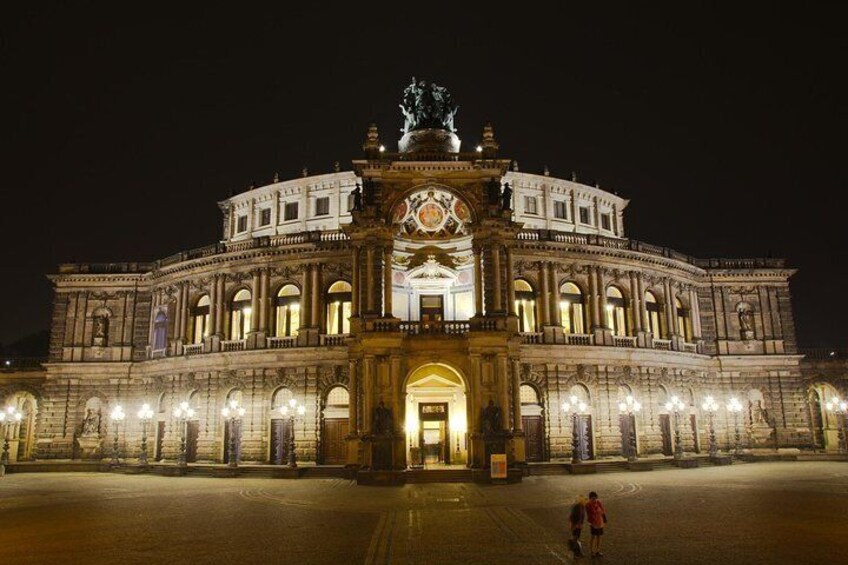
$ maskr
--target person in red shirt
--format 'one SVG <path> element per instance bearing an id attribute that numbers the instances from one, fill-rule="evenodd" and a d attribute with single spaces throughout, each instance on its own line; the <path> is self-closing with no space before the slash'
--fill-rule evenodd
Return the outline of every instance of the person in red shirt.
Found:
<path id="1" fill-rule="evenodd" d="M 604 506 L 598 498 L 597 493 L 593 491 L 589 493 L 589 501 L 585 506 L 587 518 L 590 528 L 591 537 L 590 542 L 590 551 L 592 557 L 600 557 L 603 555 L 600 551 L 601 537 L 604 532 L 604 526 L 607 521 Z"/>

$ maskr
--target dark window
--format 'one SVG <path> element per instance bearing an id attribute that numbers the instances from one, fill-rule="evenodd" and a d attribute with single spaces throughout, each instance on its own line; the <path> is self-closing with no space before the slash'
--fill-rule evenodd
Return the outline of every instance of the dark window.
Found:
<path id="1" fill-rule="evenodd" d="M 294 220 L 298 218 L 298 202 L 285 203 L 284 216 L 284 220 L 286 221 L 290 220 Z"/>
<path id="2" fill-rule="evenodd" d="M 566 202 L 562 201 L 554 201 L 554 217 L 561 219 L 567 219 L 567 211 Z"/>
<path id="3" fill-rule="evenodd" d="M 531 196 L 525 196 L 525 212 L 529 214 L 537 214 L 537 205 L 536 198 Z"/>
<path id="4" fill-rule="evenodd" d="M 347 198 L 347 211 L 349 212 L 353 211 L 355 201 L 355 197 L 353 193 L 350 193 Z"/>
<path id="5" fill-rule="evenodd" d="M 322 197 L 316 199 L 316 209 L 315 216 L 325 215 L 329 215 L 329 197 Z"/>
<path id="6" fill-rule="evenodd" d="M 580 223 L 585 224 L 591 224 L 589 212 L 589 208 L 581 206 L 579 209 L 579 217 Z"/>
<path id="7" fill-rule="evenodd" d="M 606 230 L 610 230 L 611 223 L 609 214 L 603 214 L 601 217 L 601 225 L 602 229 Z"/>
<path id="8" fill-rule="evenodd" d="M 246 215 L 241 215 L 243 216 L 238 216 L 237 223 L 237 232 L 243 232 L 247 230 L 247 219 L 248 219 Z"/>
<path id="9" fill-rule="evenodd" d="M 271 208 L 265 208 L 260 211 L 260 225 L 265 226 L 269 225 L 271 221 Z"/>

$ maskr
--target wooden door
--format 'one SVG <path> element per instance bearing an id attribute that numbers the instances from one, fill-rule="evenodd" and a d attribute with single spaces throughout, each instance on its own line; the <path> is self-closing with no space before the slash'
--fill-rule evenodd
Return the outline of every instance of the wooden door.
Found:
<path id="1" fill-rule="evenodd" d="M 195 420 L 187 421 L 186 438 L 186 462 L 196 462 L 197 458 L 197 451 L 199 432 L 199 421 Z"/>
<path id="2" fill-rule="evenodd" d="M 522 422 L 525 435 L 526 448 L 526 460 L 529 462 L 538 462 L 544 460 L 544 424 L 541 416 L 522 416 Z"/>
<path id="3" fill-rule="evenodd" d="M 582 461 L 590 460 L 594 457 L 592 444 L 593 442 L 591 420 L 591 415 L 584 414 L 578 417 L 578 447 Z"/>
<path id="4" fill-rule="evenodd" d="M 231 455 L 234 455 L 237 462 L 240 458 L 240 422 L 236 421 L 236 422 L 227 421 L 225 425 L 224 436 L 224 448 L 223 463 L 229 463 Z M 230 454 L 231 434 L 236 434 L 236 449 L 234 454 Z"/>
<path id="5" fill-rule="evenodd" d="M 287 464 L 288 458 L 290 439 L 290 421 L 287 419 L 275 419 L 271 421 L 271 439 L 270 460 L 272 464 L 280 465 Z"/>
<path id="6" fill-rule="evenodd" d="M 662 453 L 667 456 L 673 455 L 672 433 L 671 426 L 671 416 L 668 414 L 660 414 L 660 427 L 662 439 Z"/>
<path id="7" fill-rule="evenodd" d="M 635 416 L 627 414 L 622 414 L 620 417 L 620 424 L 622 447 L 622 454 L 626 457 L 635 456 L 632 438 L 635 438 Z"/>
<path id="8" fill-rule="evenodd" d="M 166 422 L 162 421 L 158 421 L 157 424 L 154 448 L 154 460 L 158 461 L 162 459 L 163 455 L 163 446 L 165 434 L 166 426 Z"/>
<path id="9" fill-rule="evenodd" d="M 347 457 L 347 449 L 346 438 L 349 432 L 349 420 L 345 418 L 324 419 L 322 439 L 323 455 L 323 463 L 330 465 L 341 465 L 346 463 Z"/>

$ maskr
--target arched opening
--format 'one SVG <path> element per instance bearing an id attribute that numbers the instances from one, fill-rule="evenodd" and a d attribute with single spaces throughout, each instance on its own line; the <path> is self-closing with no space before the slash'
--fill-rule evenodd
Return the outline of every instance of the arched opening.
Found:
<path id="1" fill-rule="evenodd" d="M 18 422 L 11 425 L 5 430 L 9 439 L 9 449 L 8 456 L 11 463 L 33 459 L 36 437 L 37 399 L 29 392 L 22 391 L 12 395 L 5 404 L 0 407 L 11 406 L 17 409 L 22 415 L 22 419 Z"/>
<path id="2" fill-rule="evenodd" d="M 560 286 L 560 310 L 563 329 L 565 333 L 580 334 L 585 334 L 584 301 L 584 297 L 582 292 L 578 286 L 572 282 L 566 282 Z"/>
<path id="3" fill-rule="evenodd" d="M 680 298 L 675 298 L 675 305 L 677 313 L 677 329 L 678 335 L 682 337 L 687 343 L 692 341 L 691 315 L 689 309 L 685 307 Z"/>
<path id="4" fill-rule="evenodd" d="M 223 450 L 222 462 L 228 464 L 234 458 L 237 462 L 241 459 L 242 419 L 236 420 L 224 419 Z M 242 390 L 234 389 L 228 393 L 225 402 L 227 406 L 231 401 L 235 401 L 239 406 L 244 406 L 242 403 Z M 235 435 L 235 451 L 231 453 L 231 438 Z"/>
<path id="5" fill-rule="evenodd" d="M 467 463 L 467 408 L 466 387 L 463 379 L 454 369 L 442 364 L 427 364 L 413 371 L 408 378 L 406 386 L 406 414 L 405 429 L 407 440 L 407 460 L 411 466 L 463 465 Z"/>
<path id="6" fill-rule="evenodd" d="M 164 458 L 163 447 L 165 438 L 168 416 L 166 397 L 166 392 L 161 392 L 158 397 L 156 412 L 156 422 L 154 446 L 154 460 L 160 461 Z"/>
<path id="7" fill-rule="evenodd" d="M 673 429 L 672 416 L 667 409 L 665 405 L 671 399 L 667 388 L 663 385 L 659 385 L 657 389 L 658 415 L 658 420 L 661 438 L 661 451 L 663 455 L 670 456 L 673 454 Z"/>
<path id="8" fill-rule="evenodd" d="M 325 397 L 322 413 L 322 429 L 321 438 L 322 460 L 324 464 L 333 465 L 344 465 L 347 460 L 347 445 L 346 438 L 349 433 L 349 394 L 347 389 L 339 385 L 329 389 Z"/>
<path id="9" fill-rule="evenodd" d="M 636 416 L 638 412 L 634 410 L 632 413 L 620 410 L 620 414 L 619 418 L 622 444 L 622 456 L 629 458 L 635 457 L 639 454 L 640 448 L 640 443 L 638 435 L 637 419 Z M 617 403 L 620 406 L 641 401 L 634 396 L 633 390 L 626 383 L 618 386 Z M 628 397 L 631 402 L 627 403 Z"/>
<path id="10" fill-rule="evenodd" d="M 647 330 L 651 333 L 654 338 L 659 338 L 663 335 L 661 323 L 662 317 L 660 314 L 661 308 L 654 293 L 650 291 L 646 291 L 644 297 L 645 306 L 647 317 Z"/>
<path id="11" fill-rule="evenodd" d="M 250 328 L 252 312 L 251 303 L 251 292 L 246 289 L 241 289 L 235 294 L 231 303 L 231 311 L 230 340 L 244 340 Z"/>
<path id="12" fill-rule="evenodd" d="M 191 333 L 192 343 L 199 344 L 203 342 L 204 337 L 209 336 L 210 297 L 204 293 L 197 301 L 191 311 L 192 327 Z"/>
<path id="13" fill-rule="evenodd" d="M 519 390 L 522 424 L 525 436 L 526 461 L 531 462 L 544 461 L 546 457 L 545 442 L 544 410 L 542 400 L 536 388 L 527 384 L 521 384 Z"/>
<path id="14" fill-rule="evenodd" d="M 572 397 L 576 398 L 578 403 L 584 403 L 587 407 L 585 413 L 578 414 L 577 421 L 577 434 L 578 450 L 582 461 L 594 459 L 594 444 L 592 420 L 591 409 L 591 399 L 588 389 L 582 384 L 575 384 L 570 389 L 568 398 L 570 403 Z"/>
<path id="15" fill-rule="evenodd" d="M 281 465 L 286 464 L 288 460 L 292 433 L 291 421 L 288 417 L 284 417 L 280 411 L 280 407 L 287 406 L 289 402 L 294 396 L 291 390 L 285 387 L 281 387 L 276 390 L 272 396 L 271 400 L 270 429 L 270 440 L 269 459 L 272 464 Z"/>
<path id="16" fill-rule="evenodd" d="M 607 325 L 615 336 L 627 336 L 627 318 L 624 298 L 621 290 L 614 286 L 609 286 L 606 291 L 606 307 Z"/>
<path id="17" fill-rule="evenodd" d="M 275 316 L 275 324 L 274 337 L 296 337 L 300 324 L 300 290 L 294 284 L 286 284 L 278 291 L 276 299 Z"/>
<path id="18" fill-rule="evenodd" d="M 514 281 L 515 295 L 515 308 L 518 318 L 520 332 L 536 332 L 535 297 L 535 293 L 529 283 L 523 279 L 518 279 Z"/>
<path id="19" fill-rule="evenodd" d="M 167 341 L 168 319 L 167 315 L 164 311 L 160 310 L 156 315 L 154 319 L 153 332 L 153 338 L 152 349 L 154 352 L 166 350 L 167 345 Z"/>
<path id="20" fill-rule="evenodd" d="M 352 293 L 351 285 L 345 281 L 335 281 L 329 288 L 326 295 L 327 321 L 327 334 L 331 335 L 340 334 L 346 334 L 350 333 L 350 324 Z"/>

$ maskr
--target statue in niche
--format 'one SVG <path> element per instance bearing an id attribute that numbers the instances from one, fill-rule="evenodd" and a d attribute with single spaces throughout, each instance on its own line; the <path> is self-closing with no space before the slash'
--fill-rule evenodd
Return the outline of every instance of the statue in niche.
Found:
<path id="1" fill-rule="evenodd" d="M 495 406 L 493 400 L 490 399 L 487 406 L 482 410 L 482 423 L 481 428 L 484 436 L 490 436 L 498 434 L 502 430 L 501 421 L 501 411 L 499 407 Z"/>
<path id="2" fill-rule="evenodd" d="M 745 306 L 740 306 L 737 311 L 740 330 L 740 335 L 743 340 L 749 340 L 754 338 L 753 323 L 754 325 L 753 317 L 753 313 L 751 309 Z"/>
<path id="3" fill-rule="evenodd" d="M 769 416 L 767 411 L 763 406 L 763 400 L 757 400 L 755 401 L 750 401 L 750 419 L 752 424 L 757 425 L 768 425 L 769 421 Z"/>
<path id="4" fill-rule="evenodd" d="M 501 211 L 507 211 L 512 210 L 512 195 L 513 191 L 509 184 L 510 183 L 505 183 L 501 197 Z"/>
<path id="5" fill-rule="evenodd" d="M 100 437 L 100 426 L 101 416 L 100 411 L 92 408 L 88 408 L 82 423 L 82 431 L 81 435 L 84 437 Z"/>
<path id="6" fill-rule="evenodd" d="M 374 435 L 381 436 L 391 435 L 392 429 L 392 413 L 391 409 L 385 406 L 383 400 L 380 401 L 374 412 Z"/>
<path id="7" fill-rule="evenodd" d="M 107 345 L 108 329 L 108 317 L 104 316 L 98 316 L 93 319 L 93 338 L 92 345 L 102 347 Z"/>
<path id="8" fill-rule="evenodd" d="M 362 191 L 361 186 L 357 183 L 353 192 L 352 191 L 353 197 L 353 211 L 362 211 Z"/>

